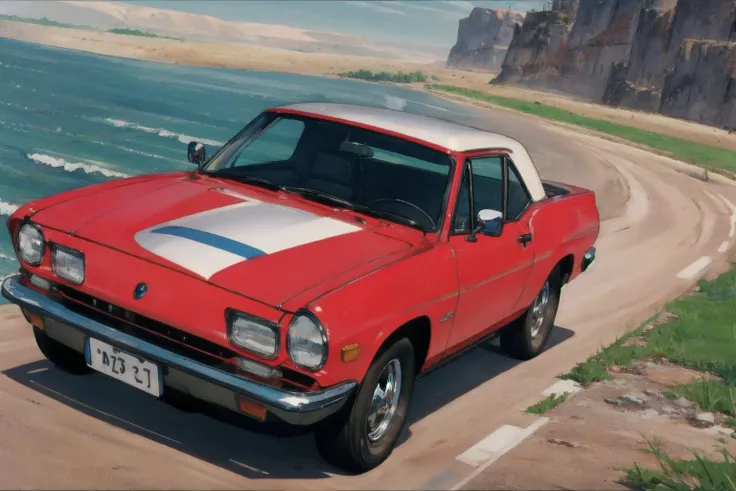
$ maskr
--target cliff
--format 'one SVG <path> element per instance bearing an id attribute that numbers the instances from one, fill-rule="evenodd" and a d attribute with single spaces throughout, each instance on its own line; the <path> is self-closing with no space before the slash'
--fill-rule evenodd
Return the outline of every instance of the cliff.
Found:
<path id="1" fill-rule="evenodd" d="M 500 75 L 491 83 L 514 83 L 564 91 L 593 101 L 649 111 L 709 124 L 733 128 L 736 123 L 736 88 L 731 92 L 734 78 L 736 29 L 736 0 L 560 0 L 554 2 L 552 11 L 529 14 L 511 42 Z"/>
<path id="2" fill-rule="evenodd" d="M 547 83 L 555 83 L 555 77 L 559 76 L 559 69 L 561 58 L 565 51 L 566 43 L 571 26 L 571 16 L 563 11 L 530 12 L 526 17 L 522 26 L 515 28 L 513 38 L 509 46 L 499 76 L 494 80 L 500 83 L 527 82 L 535 81 L 539 83 L 540 76 Z"/>
<path id="3" fill-rule="evenodd" d="M 524 14 L 516 12 L 479 8 L 474 8 L 469 16 L 460 20 L 458 29 L 457 42 L 450 51 L 446 65 L 451 68 L 497 70 L 500 66 L 506 54 L 506 50 L 513 36 L 514 28 L 522 23 L 524 19 Z"/>

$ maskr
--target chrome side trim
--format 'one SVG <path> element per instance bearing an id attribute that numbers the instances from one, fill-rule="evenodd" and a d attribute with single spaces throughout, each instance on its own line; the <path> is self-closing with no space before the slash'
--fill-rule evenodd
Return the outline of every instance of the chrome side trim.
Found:
<path id="1" fill-rule="evenodd" d="M 581 272 L 585 272 L 589 267 L 596 259 L 596 248 L 592 247 L 586 251 L 581 262 Z"/>

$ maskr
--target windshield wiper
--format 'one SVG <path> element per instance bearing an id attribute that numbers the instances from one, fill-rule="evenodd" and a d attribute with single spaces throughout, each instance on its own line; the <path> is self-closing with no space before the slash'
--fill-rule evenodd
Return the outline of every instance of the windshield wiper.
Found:
<path id="1" fill-rule="evenodd" d="M 327 193 L 309 188 L 289 187 L 285 187 L 283 190 L 297 194 L 306 198 L 311 198 L 318 200 L 330 202 L 356 212 L 379 218 L 383 218 L 406 225 L 426 233 L 423 227 L 417 222 L 408 218 L 388 212 L 373 209 Z"/>
<path id="2" fill-rule="evenodd" d="M 246 175 L 236 175 L 224 173 L 210 173 L 211 176 L 216 177 L 220 177 L 234 180 L 242 183 L 249 184 L 277 191 L 285 191 L 284 187 L 276 183 L 259 177 Z"/>
<path id="3" fill-rule="evenodd" d="M 317 200 L 325 201 L 336 204 L 348 209 L 355 210 L 362 208 L 362 206 L 345 199 L 320 191 L 308 188 L 294 187 L 284 187 L 283 190 L 287 192 L 297 194 L 306 198 L 314 198 Z"/>
<path id="4" fill-rule="evenodd" d="M 361 213 L 379 218 L 383 218 L 406 225 L 419 230 L 426 234 L 425 229 L 417 222 L 409 218 L 398 215 L 388 212 L 377 210 L 372 209 L 367 207 L 363 207 L 357 211 Z"/>

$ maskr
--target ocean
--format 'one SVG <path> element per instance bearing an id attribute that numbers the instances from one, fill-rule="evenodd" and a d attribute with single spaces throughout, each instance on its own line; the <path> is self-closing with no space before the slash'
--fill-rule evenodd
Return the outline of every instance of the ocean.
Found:
<path id="1" fill-rule="evenodd" d="M 3 39 L 0 43 L 0 278 L 19 269 L 6 227 L 7 217 L 25 202 L 82 186 L 130 176 L 192 168 L 186 158 L 186 145 L 194 139 L 210 146 L 210 152 L 228 140 L 264 108 L 293 102 L 324 101 L 374 105 L 451 119 L 473 120 L 480 117 L 479 111 L 404 87 L 290 74 L 161 64 L 96 55 Z"/>

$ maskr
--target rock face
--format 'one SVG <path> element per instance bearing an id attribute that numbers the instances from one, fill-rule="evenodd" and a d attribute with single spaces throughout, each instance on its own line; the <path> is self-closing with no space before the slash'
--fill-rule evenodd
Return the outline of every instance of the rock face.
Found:
<path id="1" fill-rule="evenodd" d="M 457 41 L 451 50 L 446 65 L 451 68 L 497 70 L 500 66 L 506 54 L 506 49 L 511 41 L 515 27 L 521 24 L 524 19 L 524 14 L 516 12 L 493 10 L 495 9 L 474 8 L 468 17 L 461 19 L 459 23 Z"/>
<path id="2" fill-rule="evenodd" d="M 515 83 L 564 91 L 598 102 L 653 112 L 732 129 L 736 128 L 736 86 L 733 82 L 736 71 L 736 0 L 562 0 L 553 3 L 553 11 L 529 14 L 511 42 L 501 73 L 492 83 Z"/>

